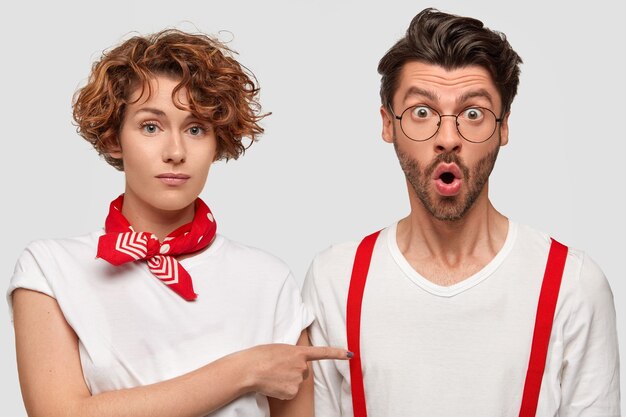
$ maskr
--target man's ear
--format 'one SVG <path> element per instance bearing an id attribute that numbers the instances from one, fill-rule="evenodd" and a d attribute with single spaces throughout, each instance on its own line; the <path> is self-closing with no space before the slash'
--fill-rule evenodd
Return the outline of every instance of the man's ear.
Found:
<path id="1" fill-rule="evenodd" d="M 383 140 L 389 143 L 393 143 L 394 139 L 394 129 L 393 122 L 395 118 L 384 106 L 380 106 L 380 112 L 382 120 L 382 136 Z"/>
<path id="2" fill-rule="evenodd" d="M 503 117 L 501 122 L 500 123 L 500 146 L 504 146 L 508 143 L 509 137 L 508 119 L 511 112 L 507 112 Z"/>

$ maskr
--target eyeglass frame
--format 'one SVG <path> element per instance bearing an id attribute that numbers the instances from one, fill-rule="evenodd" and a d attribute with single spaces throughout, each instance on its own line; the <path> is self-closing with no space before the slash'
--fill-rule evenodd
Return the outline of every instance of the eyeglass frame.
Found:
<path id="1" fill-rule="evenodd" d="M 429 140 L 437 134 L 441 126 L 443 116 L 444 117 L 454 117 L 456 130 L 463 139 L 471 143 L 483 143 L 489 140 L 493 136 L 497 129 L 498 124 L 503 121 L 503 117 L 498 118 L 494 112 L 487 108 L 479 106 L 470 106 L 465 108 L 455 115 L 453 114 L 441 114 L 433 108 L 427 105 L 422 104 L 418 104 L 406 108 L 398 117 L 392 109 L 391 111 L 395 119 L 400 120 L 400 127 L 405 136 L 411 141 L 420 142 L 424 142 Z M 492 132 L 487 138 L 481 141 L 474 141 L 466 138 L 460 131 L 459 126 L 458 117 L 467 110 L 474 108 L 482 110 L 486 110 L 492 114 L 495 118 L 496 123 Z M 425 139 L 417 140 L 410 137 L 404 130 L 402 123 L 402 116 L 409 110 L 418 107 L 427 107 L 439 116 L 439 121 L 437 124 L 437 128 L 432 135 Z"/>

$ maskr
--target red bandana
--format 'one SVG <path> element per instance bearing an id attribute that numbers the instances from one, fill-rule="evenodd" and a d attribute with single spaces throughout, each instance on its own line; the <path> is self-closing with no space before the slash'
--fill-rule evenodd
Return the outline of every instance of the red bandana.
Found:
<path id="1" fill-rule="evenodd" d="M 97 258 L 101 258 L 116 266 L 129 262 L 140 260 L 146 260 L 150 271 L 167 286 L 189 302 L 198 298 L 194 291 L 190 275 L 177 260 L 174 256 L 196 252 L 208 246 L 214 238 L 216 231 L 216 224 L 211 212 L 208 207 L 199 197 L 196 201 L 194 218 L 192 222 L 184 225 L 172 232 L 160 243 L 156 236 L 148 232 L 135 232 L 122 214 L 123 194 L 110 204 L 110 209 L 105 224 L 105 234 L 99 238 Z"/>

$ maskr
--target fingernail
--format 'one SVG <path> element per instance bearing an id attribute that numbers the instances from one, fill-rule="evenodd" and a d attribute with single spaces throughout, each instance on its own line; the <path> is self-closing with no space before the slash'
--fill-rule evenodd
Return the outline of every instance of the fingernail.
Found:
<path id="1" fill-rule="evenodd" d="M 347 354 L 348 359 L 352 359 L 354 357 L 354 353 L 350 351 L 348 351 Z"/>

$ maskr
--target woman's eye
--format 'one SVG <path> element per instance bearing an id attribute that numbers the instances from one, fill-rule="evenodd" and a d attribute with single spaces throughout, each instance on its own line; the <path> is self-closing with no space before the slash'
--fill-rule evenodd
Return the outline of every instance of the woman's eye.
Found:
<path id="1" fill-rule="evenodd" d="M 193 136 L 198 136 L 203 134 L 205 129 L 199 126 L 193 126 L 189 128 L 189 133 Z"/>
<path id="2" fill-rule="evenodd" d="M 473 120 L 471 121 L 480 120 L 483 116 L 483 111 L 477 108 L 469 108 L 465 110 L 464 110 L 462 114 L 462 117 L 468 120 Z"/>
<path id="3" fill-rule="evenodd" d="M 417 106 L 413 109 L 412 113 L 414 117 L 420 119 L 427 118 L 431 117 L 433 113 L 432 111 L 433 110 L 428 107 L 424 106 Z"/>
<path id="4" fill-rule="evenodd" d="M 149 134 L 153 134 L 157 133 L 159 128 L 158 127 L 156 124 L 152 123 L 147 123 L 143 125 L 142 128 L 144 131 L 145 132 Z"/>

